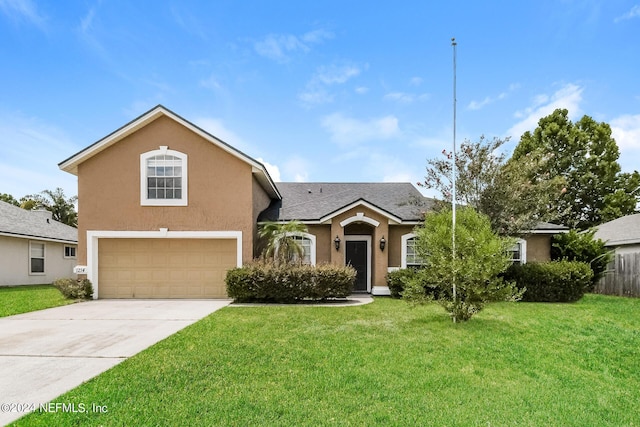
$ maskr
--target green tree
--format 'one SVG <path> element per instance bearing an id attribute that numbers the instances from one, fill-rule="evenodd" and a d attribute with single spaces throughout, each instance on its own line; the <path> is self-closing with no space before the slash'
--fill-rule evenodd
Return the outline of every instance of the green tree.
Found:
<path id="1" fill-rule="evenodd" d="M 307 227 L 299 221 L 291 221 L 286 223 L 268 222 L 261 224 L 258 235 L 264 244 L 263 257 L 273 259 L 276 264 L 290 264 L 303 259 L 304 255 L 304 249 L 294 237 L 296 234 L 307 232 Z"/>
<path id="2" fill-rule="evenodd" d="M 608 263 L 612 260 L 613 252 L 605 247 L 605 243 L 600 239 L 595 239 L 594 237 L 596 230 L 592 229 L 581 233 L 575 230 L 565 233 L 554 235 L 552 239 L 551 256 L 551 260 L 558 260 L 579 261 L 588 264 L 593 272 L 592 284 L 588 291 L 592 291 L 597 283 L 604 276 Z"/>
<path id="3" fill-rule="evenodd" d="M 2 201 L 13 205 L 18 207 L 21 205 L 20 204 L 12 195 L 5 193 L 0 193 L 0 201 Z"/>
<path id="4" fill-rule="evenodd" d="M 553 211 L 547 208 L 561 195 L 564 184 L 563 178 L 550 178 L 548 174 L 530 178 L 532 171 L 536 170 L 550 157 L 540 150 L 516 160 L 512 159 L 508 160 L 502 151 L 503 145 L 509 140 L 496 138 L 489 140 L 482 136 L 475 143 L 465 139 L 456 154 L 456 202 L 469 206 L 488 216 L 494 230 L 502 235 L 517 235 L 532 229 L 539 221 L 554 221 Z M 452 154 L 443 150 L 444 158 L 428 159 L 424 183 L 418 184 L 426 188 L 434 189 L 440 193 L 441 206 L 450 204 L 452 196 Z"/>
<path id="5" fill-rule="evenodd" d="M 513 283 L 503 281 L 499 275 L 507 269 L 511 262 L 508 253 L 514 242 L 511 238 L 500 237 L 492 231 L 489 218 L 469 207 L 459 209 L 456 216 L 456 257 L 452 256 L 452 212 L 448 210 L 428 214 L 423 225 L 416 229 L 417 241 L 416 251 L 425 261 L 424 267 L 419 271 L 415 280 L 409 281 L 402 296 L 406 301 L 419 303 L 429 299 L 424 296 L 433 293 L 433 288 L 437 289 L 437 300 L 450 314 L 454 322 L 467 320 L 482 309 L 486 303 L 493 301 L 514 301 L 521 298 L 522 292 L 517 290 Z M 456 288 L 455 297 L 453 290 L 454 283 Z"/>
<path id="6" fill-rule="evenodd" d="M 21 199 L 22 207 L 29 210 L 38 209 L 45 209 L 52 212 L 52 219 L 77 228 L 77 213 L 75 209 L 75 204 L 77 200 L 77 195 L 67 199 L 62 188 L 57 187 L 56 190 L 45 190 L 38 194 L 34 195 L 27 195 Z"/>
<path id="7" fill-rule="evenodd" d="M 566 194 L 550 207 L 556 214 L 560 223 L 581 230 L 634 212 L 639 199 L 636 190 L 640 185 L 640 175 L 636 170 L 632 173 L 622 173 L 618 163 L 619 149 L 611 134 L 611 127 L 603 122 L 597 122 L 585 115 L 578 121 L 574 123 L 570 120 L 566 109 L 557 109 L 550 115 L 541 119 L 533 133 L 527 132 L 523 135 L 513 154 L 513 160 L 522 159 L 528 154 L 541 150 L 553 154 L 548 161 L 530 173 L 530 179 L 547 174 L 552 177 L 563 177 L 566 182 Z"/>

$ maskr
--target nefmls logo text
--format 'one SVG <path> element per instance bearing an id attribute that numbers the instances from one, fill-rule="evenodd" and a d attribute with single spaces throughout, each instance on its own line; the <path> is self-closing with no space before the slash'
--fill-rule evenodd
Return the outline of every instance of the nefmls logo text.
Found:
<path id="1" fill-rule="evenodd" d="M 79 404 L 72 403 L 50 402 L 45 404 L 40 404 L 39 409 L 40 412 L 50 412 L 57 413 L 55 412 L 74 413 L 83 413 L 87 412 L 87 406 L 83 403 L 77 403 Z"/>

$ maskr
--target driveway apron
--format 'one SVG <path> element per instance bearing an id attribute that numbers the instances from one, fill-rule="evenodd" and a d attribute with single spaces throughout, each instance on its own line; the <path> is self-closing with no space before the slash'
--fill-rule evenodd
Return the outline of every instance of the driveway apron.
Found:
<path id="1" fill-rule="evenodd" d="M 35 409 L 130 357 L 230 303 L 230 300 L 96 300 L 7 317 L 0 319 L 0 410 L 0 425 L 4 425 L 24 415 L 28 409 Z"/>

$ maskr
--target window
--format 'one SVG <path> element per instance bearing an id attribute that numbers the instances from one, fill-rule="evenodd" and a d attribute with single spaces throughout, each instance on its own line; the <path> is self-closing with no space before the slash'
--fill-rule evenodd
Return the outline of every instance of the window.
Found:
<path id="1" fill-rule="evenodd" d="M 141 205 L 164 206 L 187 206 L 187 156 L 174 150 L 170 150 L 165 146 L 161 146 L 160 149 L 141 154 Z"/>
<path id="2" fill-rule="evenodd" d="M 75 258 L 76 256 L 76 247 L 72 246 L 66 246 L 65 244 L 64 249 L 64 258 Z"/>
<path id="3" fill-rule="evenodd" d="M 526 263 L 526 241 L 520 238 L 508 252 L 510 256 L 511 261 L 515 264 L 515 263 L 522 264 Z"/>
<path id="4" fill-rule="evenodd" d="M 308 233 L 297 233 L 290 235 L 297 243 L 301 245 L 304 251 L 304 255 L 302 261 L 303 264 L 312 265 L 316 265 L 316 236 Z"/>
<path id="5" fill-rule="evenodd" d="M 416 247 L 417 239 L 414 233 L 410 233 L 402 236 L 401 265 L 402 268 L 419 268 L 424 264 L 424 260 L 420 258 L 416 251 Z"/>
<path id="6" fill-rule="evenodd" d="M 30 256 L 30 274 L 45 274 L 45 244 L 36 242 L 30 242 L 29 248 Z"/>

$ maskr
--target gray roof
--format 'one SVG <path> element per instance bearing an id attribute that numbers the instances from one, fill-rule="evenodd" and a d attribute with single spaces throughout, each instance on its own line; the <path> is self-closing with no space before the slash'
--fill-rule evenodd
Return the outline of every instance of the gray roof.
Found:
<path id="1" fill-rule="evenodd" d="M 0 201 L 0 235 L 8 235 L 23 238 L 35 238 L 65 242 L 73 243 L 77 243 L 78 237 L 77 229 L 59 222 L 52 219 L 50 211 L 28 211 L 5 202 Z"/>
<path id="2" fill-rule="evenodd" d="M 540 222 L 534 227 L 534 231 L 542 233 L 560 233 L 569 231 L 569 227 L 562 225 L 555 224 L 547 222 Z"/>
<path id="3" fill-rule="evenodd" d="M 633 214 L 616 219 L 598 226 L 596 228 L 595 238 L 605 241 L 607 246 L 616 246 L 640 243 L 640 214 Z"/>
<path id="4" fill-rule="evenodd" d="M 344 207 L 362 202 L 382 211 L 391 217 L 410 222 L 422 220 L 424 212 L 429 211 L 433 205 L 433 200 L 425 197 L 410 183 L 301 183 L 281 182 L 276 184 L 282 196 L 282 200 L 273 201 L 270 207 L 261 213 L 258 221 L 287 221 L 291 220 L 310 221 L 316 221 L 336 213 Z"/>

